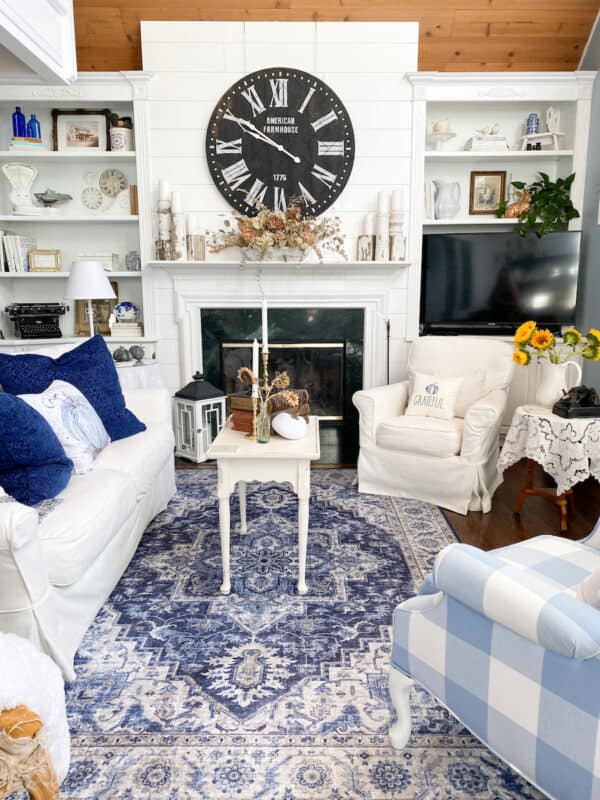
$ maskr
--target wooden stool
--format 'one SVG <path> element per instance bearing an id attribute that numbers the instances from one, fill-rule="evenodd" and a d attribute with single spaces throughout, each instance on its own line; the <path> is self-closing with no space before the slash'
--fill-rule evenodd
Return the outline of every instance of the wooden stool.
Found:
<path id="1" fill-rule="evenodd" d="M 24 705 L 0 713 L 0 799 L 19 790 L 27 791 L 31 800 L 57 800 L 59 796 L 59 784 L 53 767 L 48 758 L 46 751 L 37 740 L 37 736 L 43 725 L 39 717 Z"/>
<path id="2" fill-rule="evenodd" d="M 532 459 L 527 459 L 527 477 L 525 485 L 519 494 L 514 510 L 514 514 L 519 514 L 523 503 L 526 498 L 532 496 L 540 496 L 548 499 L 560 508 L 560 529 L 563 533 L 567 531 L 567 526 L 568 504 L 574 510 L 574 499 L 573 490 L 569 489 L 562 494 L 558 495 L 550 489 L 534 488 L 534 469 L 535 461 Z"/>

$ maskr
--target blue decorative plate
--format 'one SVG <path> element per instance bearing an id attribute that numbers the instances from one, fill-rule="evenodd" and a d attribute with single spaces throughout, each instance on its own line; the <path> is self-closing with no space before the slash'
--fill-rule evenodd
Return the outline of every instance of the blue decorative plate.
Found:
<path id="1" fill-rule="evenodd" d="M 140 312 L 139 307 L 134 303 L 130 301 L 123 301 L 114 306 L 113 312 L 118 322 L 135 322 L 139 316 Z"/>

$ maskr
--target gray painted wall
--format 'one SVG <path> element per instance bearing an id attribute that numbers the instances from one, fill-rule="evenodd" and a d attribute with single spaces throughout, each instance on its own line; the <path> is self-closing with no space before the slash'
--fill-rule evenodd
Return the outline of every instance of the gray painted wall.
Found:
<path id="1" fill-rule="evenodd" d="M 600 195 L 600 72 L 596 77 L 593 89 L 592 108 L 583 211 L 579 210 L 582 216 L 582 245 L 579 278 L 579 290 L 577 314 L 578 325 L 582 331 L 587 331 L 591 327 L 600 327 L 600 225 L 598 225 L 598 210 Z M 600 389 L 600 362 L 584 362 L 584 383 Z"/>

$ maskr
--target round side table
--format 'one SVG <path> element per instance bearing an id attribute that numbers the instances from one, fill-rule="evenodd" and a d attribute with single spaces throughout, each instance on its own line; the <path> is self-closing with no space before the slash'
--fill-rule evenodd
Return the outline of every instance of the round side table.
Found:
<path id="1" fill-rule="evenodd" d="M 554 414 L 548 409 L 539 406 L 527 405 L 516 409 L 500 455 L 497 467 L 500 473 L 523 458 L 527 459 L 527 477 L 525 485 L 519 494 L 514 510 L 518 515 L 525 500 L 531 496 L 544 496 L 559 506 L 561 518 L 561 532 L 567 531 L 568 504 L 573 507 L 574 500 L 572 487 L 591 476 L 600 481 L 600 418 L 567 419 Z M 556 482 L 556 491 L 535 487 L 533 477 L 534 462 L 538 463 Z"/>

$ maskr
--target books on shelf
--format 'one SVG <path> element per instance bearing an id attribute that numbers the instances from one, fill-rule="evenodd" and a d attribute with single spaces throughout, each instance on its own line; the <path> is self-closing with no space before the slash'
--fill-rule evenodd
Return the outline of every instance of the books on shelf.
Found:
<path id="1" fill-rule="evenodd" d="M 16 151 L 30 151 L 48 150 L 41 138 L 23 137 L 12 137 L 9 146 L 9 150 Z"/>
<path id="2" fill-rule="evenodd" d="M 510 146 L 505 136 L 501 134 L 492 134 L 490 135 L 478 134 L 467 140 L 465 144 L 465 150 L 470 151 L 494 151 L 510 149 Z"/>
<path id="3" fill-rule="evenodd" d="M 0 261 L 2 268 L 0 271 L 19 273 L 25 273 L 30 271 L 29 252 L 36 248 L 36 241 L 33 237 L 15 235 L 8 231 L 0 231 Z"/>
<path id="4" fill-rule="evenodd" d="M 111 336 L 126 338 L 143 337 L 143 327 L 141 323 L 135 322 L 113 322 L 110 327 Z"/>

